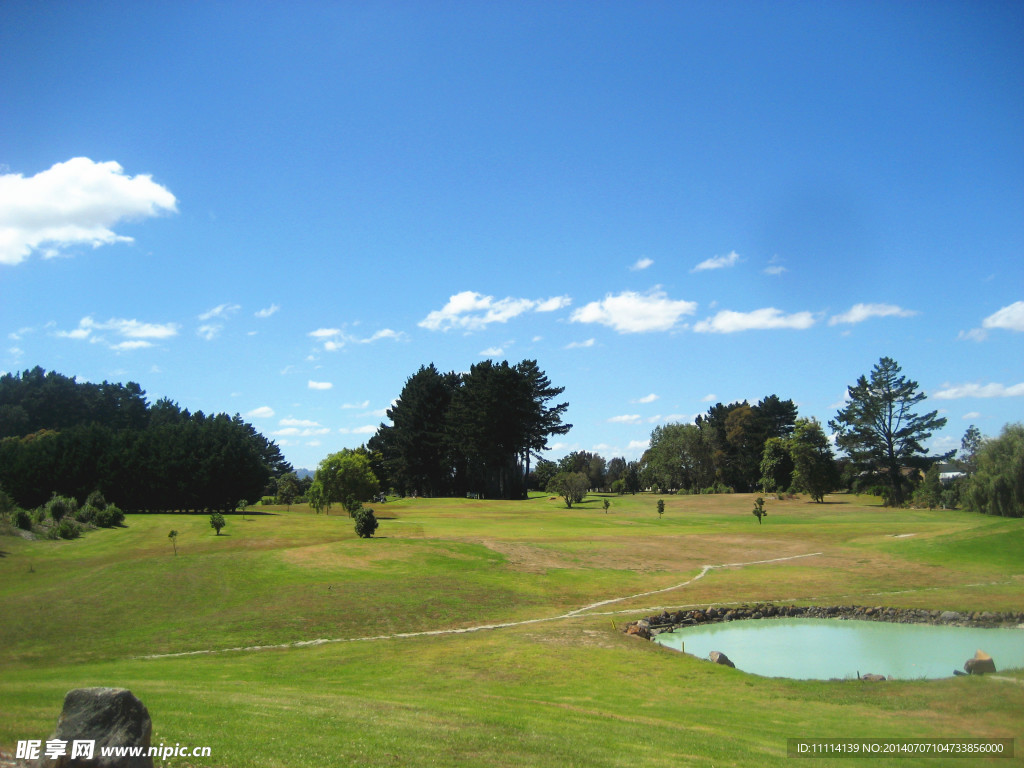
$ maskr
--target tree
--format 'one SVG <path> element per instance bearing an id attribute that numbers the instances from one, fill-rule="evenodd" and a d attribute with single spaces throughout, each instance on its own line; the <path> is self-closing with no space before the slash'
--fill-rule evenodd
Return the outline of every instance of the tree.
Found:
<path id="1" fill-rule="evenodd" d="M 289 509 L 294 500 L 300 495 L 300 486 L 295 472 L 289 472 L 277 479 L 277 484 L 276 495 L 278 503 L 283 503 Z"/>
<path id="2" fill-rule="evenodd" d="M 174 554 L 176 557 L 176 539 L 178 536 L 178 531 L 173 529 L 168 534 L 169 539 L 172 541 L 172 545 L 174 550 Z"/>
<path id="3" fill-rule="evenodd" d="M 586 495 L 589 487 L 589 478 L 584 472 L 560 472 L 549 481 L 547 488 L 548 493 L 556 493 L 564 498 L 567 508 L 571 508 L 573 504 L 581 502 Z"/>
<path id="4" fill-rule="evenodd" d="M 530 474 L 530 487 L 536 490 L 542 491 L 546 489 L 548 483 L 558 472 L 558 465 L 554 462 L 543 458 L 539 460 Z"/>
<path id="5" fill-rule="evenodd" d="M 825 494 L 830 492 L 838 486 L 840 477 L 828 438 L 817 419 L 799 419 L 792 437 L 789 441 L 790 453 L 794 469 L 793 474 L 793 482 L 794 486 L 807 492 L 815 502 L 822 503 Z"/>
<path id="6" fill-rule="evenodd" d="M 611 505 L 611 504 L 610 500 L 606 497 L 603 501 L 603 508 L 606 515 Z"/>
<path id="7" fill-rule="evenodd" d="M 664 513 L 665 509 L 665 503 L 663 499 L 658 499 L 657 504 L 657 513 L 659 517 L 659 521 L 661 519 Z"/>
<path id="8" fill-rule="evenodd" d="M 998 438 L 990 439 L 983 442 L 976 456 L 977 469 L 969 479 L 966 491 L 967 506 L 976 512 L 1007 517 L 1024 517 L 1024 423 L 1005 425 Z"/>
<path id="9" fill-rule="evenodd" d="M 791 486 L 794 466 L 790 453 L 788 440 L 780 437 L 771 437 L 764 444 L 760 466 L 762 492 L 767 493 L 776 491 L 783 492 Z"/>
<path id="10" fill-rule="evenodd" d="M 218 512 L 215 512 L 210 515 L 210 526 L 215 529 L 216 535 L 220 536 L 220 531 L 225 527 L 226 523 L 225 519 L 222 513 Z"/>
<path id="11" fill-rule="evenodd" d="M 763 516 L 767 516 L 767 512 L 764 508 L 764 501 L 763 497 L 757 497 L 754 503 L 754 507 L 752 511 L 752 514 L 757 517 L 760 526 Z"/>
<path id="12" fill-rule="evenodd" d="M 321 482 L 314 480 L 310 486 L 306 494 L 308 502 L 318 515 L 322 510 L 329 514 L 330 502 L 323 486 Z"/>
<path id="13" fill-rule="evenodd" d="M 320 483 L 329 502 L 338 502 L 351 514 L 356 508 L 356 503 L 370 500 L 379 491 L 379 483 L 370 466 L 369 458 L 365 449 L 344 449 L 339 452 L 330 455 L 320 462 L 316 474 L 316 481 Z"/>
<path id="14" fill-rule="evenodd" d="M 965 472 L 969 474 L 974 472 L 977 467 L 977 455 L 983 444 L 984 439 L 980 431 L 973 423 L 966 431 L 961 442 L 961 447 L 958 458 Z"/>
<path id="15" fill-rule="evenodd" d="M 369 538 L 373 536 L 379 525 L 372 508 L 364 508 L 360 506 L 354 513 L 355 527 L 355 531 L 360 538 Z"/>
<path id="16" fill-rule="evenodd" d="M 892 358 L 884 357 L 873 368 L 869 379 L 862 375 L 855 385 L 848 387 L 849 402 L 829 424 L 836 435 L 837 445 L 848 453 L 854 466 L 862 471 L 880 475 L 888 488 L 887 504 L 900 506 L 906 497 L 907 490 L 902 471 L 904 467 L 928 463 L 922 443 L 946 424 L 946 418 L 937 416 L 937 410 L 921 415 L 914 410 L 927 396 L 918 390 L 918 384 L 901 375 L 901 367 Z"/>

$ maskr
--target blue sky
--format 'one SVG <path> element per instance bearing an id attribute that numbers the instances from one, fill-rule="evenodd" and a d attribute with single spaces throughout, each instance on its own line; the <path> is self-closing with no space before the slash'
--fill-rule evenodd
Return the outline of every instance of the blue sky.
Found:
<path id="1" fill-rule="evenodd" d="M 1024 8 L 1013 2 L 570 3 L 526 2 L 75 3 L 6 1 L 0 11 L 0 372 L 41 366 L 90 381 L 138 381 L 152 402 L 165 395 L 194 411 L 240 413 L 277 442 L 295 466 L 312 467 L 328 453 L 366 441 L 405 382 L 423 363 L 460 371 L 483 359 L 536 359 L 569 401 L 572 429 L 548 454 L 554 458 L 577 448 L 637 459 L 656 424 L 689 420 L 713 403 L 780 395 L 824 422 L 833 417 L 848 387 L 885 355 L 896 359 L 950 422 L 933 447 L 954 448 L 970 423 L 990 435 L 1024 416 Z"/>

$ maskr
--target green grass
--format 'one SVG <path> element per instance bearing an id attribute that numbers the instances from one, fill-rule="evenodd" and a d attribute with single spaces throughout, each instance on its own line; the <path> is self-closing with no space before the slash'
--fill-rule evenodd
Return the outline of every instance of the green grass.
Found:
<path id="1" fill-rule="evenodd" d="M 961 512 L 888 510 L 865 498 L 834 496 L 825 504 L 769 500 L 763 525 L 752 516 L 753 496 L 666 496 L 666 514 L 658 520 L 655 495 L 613 497 L 608 515 L 594 496 L 571 510 L 545 495 L 522 502 L 411 499 L 379 506 L 379 538 L 360 540 L 345 514 L 317 515 L 302 507 L 229 517 L 222 536 L 215 536 L 206 516 L 129 516 L 126 529 L 93 531 L 79 540 L 51 542 L 0 535 L 0 748 L 12 751 L 18 739 L 49 737 L 67 689 L 89 685 L 129 686 L 146 704 L 154 719 L 154 741 L 212 747 L 209 760 L 171 758 L 169 766 L 467 765 L 471 766 L 782 765 L 788 737 L 1015 737 L 1024 750 L 1024 672 L 1001 673 L 1008 680 L 966 678 L 871 685 L 765 679 L 712 665 L 621 634 L 616 627 L 654 607 L 764 600 L 909 606 L 959 610 L 1024 610 L 1024 527 L 1021 520 L 1001 520 Z M 746 563 L 811 553 L 816 557 L 717 569 L 683 589 L 624 600 L 572 618 L 553 619 L 594 602 L 661 589 L 692 579 L 705 564 Z M 478 632 L 370 640 L 378 636 L 533 620 L 552 620 Z M 326 644 L 157 658 L 143 656 L 317 640 Z M 179 530 L 177 557 L 166 534 Z"/>

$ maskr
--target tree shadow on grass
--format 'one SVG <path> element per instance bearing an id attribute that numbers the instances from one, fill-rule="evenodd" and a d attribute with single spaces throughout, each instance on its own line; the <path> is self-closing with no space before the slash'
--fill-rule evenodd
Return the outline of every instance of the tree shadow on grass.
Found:
<path id="1" fill-rule="evenodd" d="M 0 551 L 0 557 L 5 557 L 9 555 L 11 553 L 1 550 Z"/>

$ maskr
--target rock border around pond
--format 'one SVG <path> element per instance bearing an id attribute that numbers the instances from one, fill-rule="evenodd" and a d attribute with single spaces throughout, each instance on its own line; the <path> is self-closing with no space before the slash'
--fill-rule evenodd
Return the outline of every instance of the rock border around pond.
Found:
<path id="1" fill-rule="evenodd" d="M 863 620 L 887 622 L 997 628 L 1012 628 L 1024 625 L 1024 612 L 962 612 L 876 606 L 812 606 L 778 605 L 771 603 L 756 603 L 728 607 L 711 605 L 706 608 L 697 608 L 672 612 L 666 612 L 628 623 L 623 629 L 624 633 L 650 639 L 659 634 L 690 626 L 740 620 L 771 618 L 829 618 L 843 620 Z"/>

